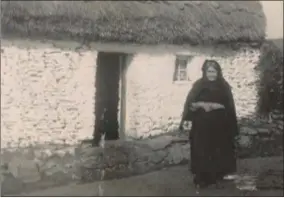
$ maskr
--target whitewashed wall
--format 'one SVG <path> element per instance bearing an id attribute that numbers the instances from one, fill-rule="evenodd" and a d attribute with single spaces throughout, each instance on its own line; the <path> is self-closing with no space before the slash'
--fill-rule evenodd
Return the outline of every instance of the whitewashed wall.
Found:
<path id="1" fill-rule="evenodd" d="M 224 48 L 219 48 L 203 54 L 201 49 L 187 53 L 191 55 L 195 55 L 193 62 L 188 67 L 189 76 L 191 80 L 189 82 L 177 83 L 173 82 L 173 76 L 175 64 L 175 54 L 156 54 L 152 55 L 144 53 L 136 55 L 127 72 L 127 110 L 126 131 L 127 135 L 136 138 L 146 137 L 152 135 L 156 135 L 177 129 L 181 116 L 186 96 L 194 81 L 201 77 L 201 68 L 203 63 L 206 58 L 210 59 L 214 59 L 218 61 L 223 69 L 224 78 L 231 84 L 235 100 L 238 117 L 249 116 L 254 115 L 257 99 L 257 92 L 256 88 L 257 74 L 254 69 L 259 59 L 260 51 L 247 48 L 243 48 L 237 52 Z"/>
<path id="2" fill-rule="evenodd" d="M 95 118 L 94 114 L 95 82 L 97 49 L 93 47 L 83 50 L 76 50 L 81 46 L 77 43 L 68 42 L 63 44 L 55 41 L 44 42 L 27 40 L 2 40 L 1 47 L 1 148 L 24 146 L 31 144 L 58 143 L 64 143 L 73 144 L 82 139 L 92 137 Z M 129 64 L 126 76 L 127 80 L 126 113 L 126 135 L 137 138 L 168 132 L 176 128 L 179 122 L 185 98 L 193 82 L 199 78 L 201 74 L 200 68 L 205 58 L 210 57 L 218 60 L 223 68 L 224 75 L 233 88 L 239 118 L 254 113 L 256 102 L 256 74 L 253 69 L 258 61 L 259 51 L 246 48 L 236 52 L 221 48 L 210 50 L 204 49 L 204 54 L 201 48 L 197 50 L 187 50 L 186 53 L 197 55 L 189 68 L 189 72 L 191 81 L 186 83 L 173 83 L 173 77 L 175 58 L 175 54 L 167 48 L 162 47 L 159 53 L 150 52 L 150 48 L 143 48 L 143 53 L 137 53 Z M 108 45 L 103 51 L 121 50 L 123 46 Z M 127 53 L 135 52 L 136 47 L 125 47 Z"/>
<path id="3" fill-rule="evenodd" d="M 54 46 L 52 42 L 47 44 L 41 42 L 21 41 L 2 41 L 1 46 L 2 53 L 1 54 L 1 147 L 28 146 L 29 144 L 58 143 L 75 143 L 77 140 L 92 136 L 94 117 L 94 106 L 96 55 L 96 51 L 75 51 L 77 45 L 71 44 L 63 48 Z"/>

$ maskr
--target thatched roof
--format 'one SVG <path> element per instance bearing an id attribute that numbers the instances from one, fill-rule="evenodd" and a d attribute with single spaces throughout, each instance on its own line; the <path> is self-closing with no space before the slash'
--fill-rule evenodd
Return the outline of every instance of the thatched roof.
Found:
<path id="1" fill-rule="evenodd" d="M 34 38 L 39 36 L 51 39 L 80 39 L 92 41 L 106 41 L 151 44 L 202 44 L 236 42 L 258 42 L 263 40 L 265 36 L 265 18 L 263 13 L 261 4 L 256 1 L 168 1 L 54 1 L 2 1 L 1 15 L 2 29 L 2 35 L 7 36 L 30 37 Z"/>

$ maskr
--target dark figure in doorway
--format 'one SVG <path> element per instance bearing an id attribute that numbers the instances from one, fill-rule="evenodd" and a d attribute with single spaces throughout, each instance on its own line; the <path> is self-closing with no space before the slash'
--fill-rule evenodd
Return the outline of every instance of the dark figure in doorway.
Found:
<path id="1" fill-rule="evenodd" d="M 201 79 L 197 80 L 194 84 L 186 99 L 180 127 L 181 131 L 183 128 L 184 121 L 192 121 L 192 126 L 189 137 L 191 146 L 191 170 L 194 176 L 194 182 L 197 187 L 205 187 L 209 185 L 218 183 L 225 176 L 236 171 L 235 138 L 238 134 L 238 128 L 235 107 L 232 93 L 229 85 L 223 77 L 220 65 L 215 60 L 206 60 L 202 68 L 203 75 Z"/>
<path id="2" fill-rule="evenodd" d="M 118 124 L 118 116 L 119 94 L 120 68 L 120 57 L 123 55 L 119 53 L 99 52 L 97 56 L 96 82 L 95 107 L 95 124 L 94 133 L 93 146 L 98 146 L 103 136 L 105 140 L 115 140 L 119 139 Z"/>

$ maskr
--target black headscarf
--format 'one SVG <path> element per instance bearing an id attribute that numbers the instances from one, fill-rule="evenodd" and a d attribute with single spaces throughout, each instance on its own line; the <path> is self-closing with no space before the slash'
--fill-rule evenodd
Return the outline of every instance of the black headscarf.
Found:
<path id="1" fill-rule="evenodd" d="M 228 86 L 228 84 L 224 78 L 223 75 L 221 67 L 217 61 L 213 60 L 206 60 L 203 65 L 202 68 L 202 75 L 201 79 L 200 79 L 195 83 L 202 87 L 199 88 L 204 88 L 204 87 L 208 89 L 219 88 L 224 88 Z M 217 79 L 213 81 L 209 81 L 206 75 L 206 71 L 211 67 L 213 67 L 217 72 Z"/>
<path id="2" fill-rule="evenodd" d="M 217 75 L 217 80 L 224 80 L 222 70 L 220 65 L 217 61 L 213 60 L 205 60 L 205 61 L 202 67 L 202 78 L 203 80 L 207 80 L 206 73 L 206 72 L 209 67 L 213 67 L 217 72 L 218 76 Z"/>
<path id="3" fill-rule="evenodd" d="M 231 90 L 231 88 L 227 81 L 224 79 L 221 67 L 217 61 L 213 60 L 206 60 L 203 65 L 202 68 L 202 77 L 193 84 L 192 88 L 188 94 L 186 100 L 182 116 L 182 120 L 192 120 L 193 112 L 191 112 L 189 108 L 194 101 L 195 103 L 195 101 L 197 97 L 204 89 L 208 89 L 212 90 L 217 89 L 221 89 L 224 94 L 226 98 L 226 104 L 224 104 L 225 108 L 228 113 L 229 119 L 233 128 L 232 130 L 237 134 L 238 133 L 237 120 L 236 114 L 235 105 L 233 97 Z M 206 72 L 209 67 L 214 67 L 215 70 L 216 68 L 217 74 L 217 79 L 213 81 L 209 81 L 206 75 Z"/>

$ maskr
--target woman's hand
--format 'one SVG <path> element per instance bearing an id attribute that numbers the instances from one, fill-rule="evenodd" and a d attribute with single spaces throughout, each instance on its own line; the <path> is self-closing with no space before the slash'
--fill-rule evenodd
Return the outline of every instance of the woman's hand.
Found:
<path id="1" fill-rule="evenodd" d="M 204 103 L 206 104 L 202 104 L 204 105 L 202 106 L 205 111 L 208 112 L 212 110 L 213 110 L 212 104 L 211 106 L 209 103 Z"/>
<path id="2" fill-rule="evenodd" d="M 211 111 L 215 109 L 225 108 L 222 104 L 216 103 L 204 102 L 200 102 L 196 105 L 202 108 L 207 112 Z"/>
<path id="3" fill-rule="evenodd" d="M 210 103 L 210 106 L 214 109 L 218 109 L 225 108 L 224 105 L 217 103 Z"/>
<path id="4" fill-rule="evenodd" d="M 212 107 L 210 103 L 206 102 L 196 102 L 198 103 L 193 103 L 193 107 L 197 109 L 198 108 L 202 108 L 207 112 L 212 110 Z"/>
<path id="5" fill-rule="evenodd" d="M 190 107 L 191 112 L 192 111 L 196 111 L 199 107 L 200 108 L 199 104 L 197 103 L 192 103 Z"/>

